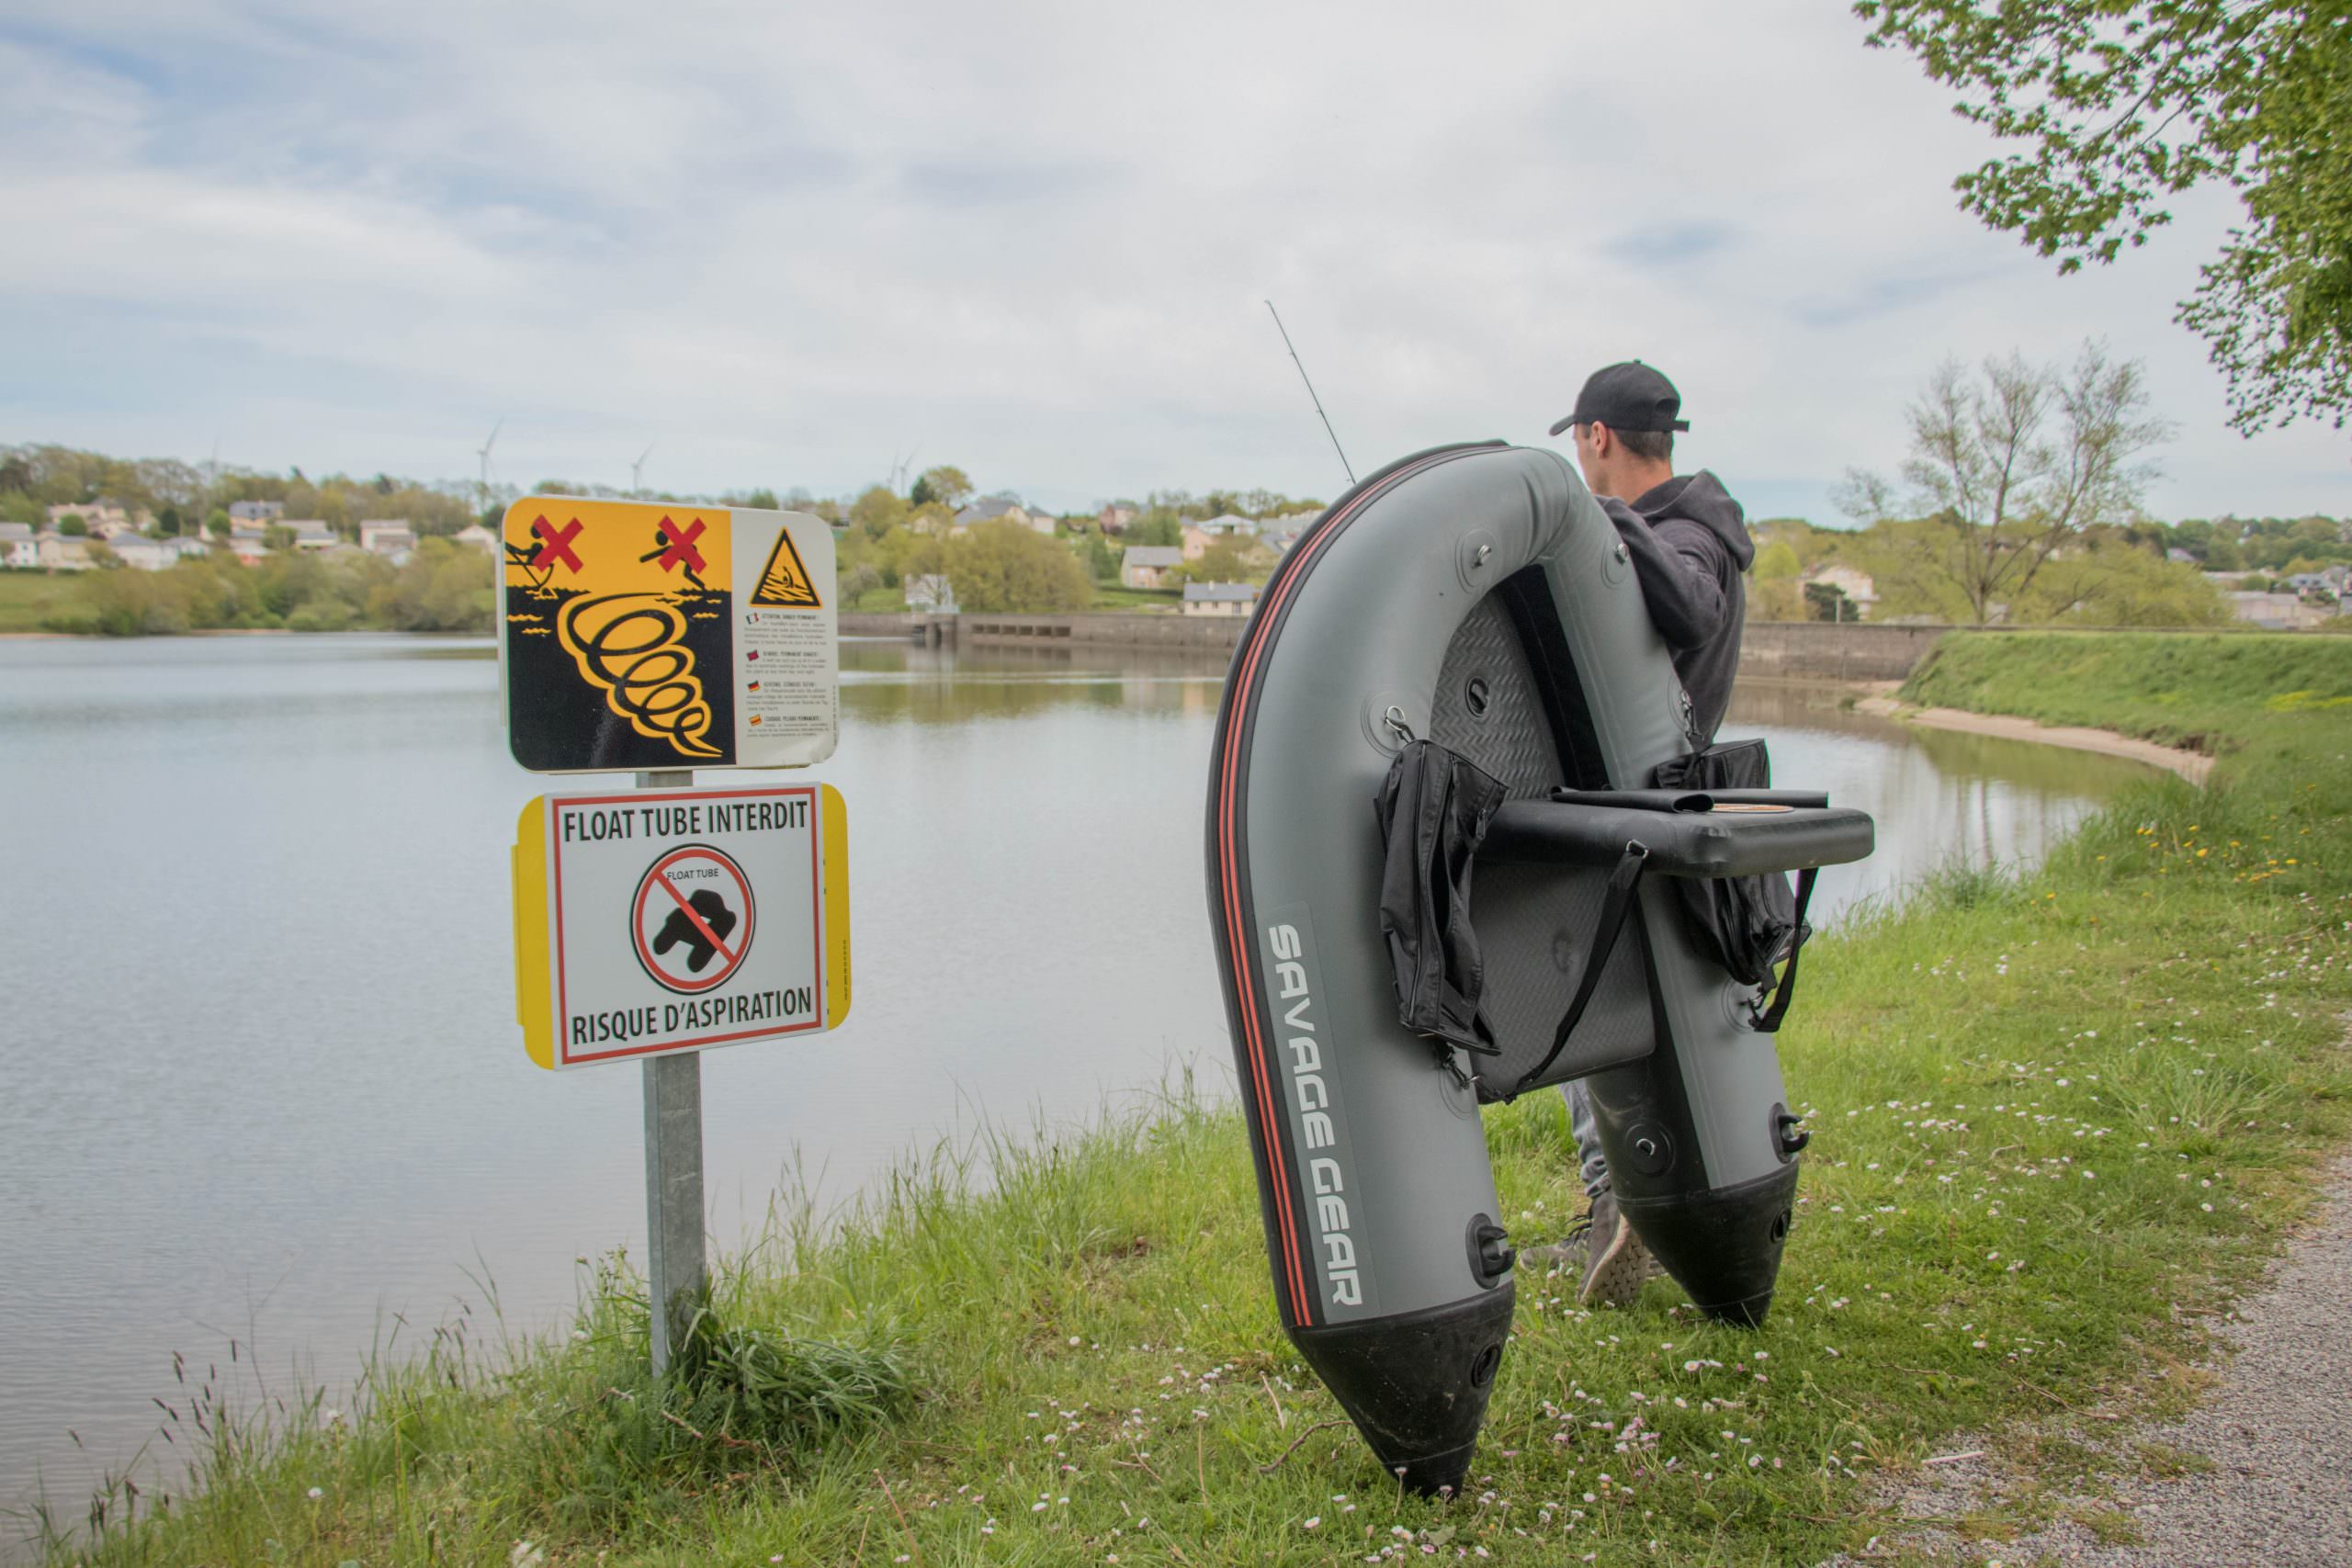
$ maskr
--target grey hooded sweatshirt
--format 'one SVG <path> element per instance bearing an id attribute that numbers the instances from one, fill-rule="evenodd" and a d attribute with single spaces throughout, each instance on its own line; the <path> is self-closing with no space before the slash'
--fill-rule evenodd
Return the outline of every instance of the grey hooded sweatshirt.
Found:
<path id="1" fill-rule="evenodd" d="M 1651 620 L 1671 652 L 1674 667 L 1693 705 L 1696 745 L 1711 743 L 1727 708 L 1737 667 L 1745 612 L 1744 576 L 1755 551 L 1745 529 L 1743 510 L 1710 471 L 1677 477 L 1643 494 L 1631 506 L 1614 498 L 1600 498 L 1627 547 Z"/>

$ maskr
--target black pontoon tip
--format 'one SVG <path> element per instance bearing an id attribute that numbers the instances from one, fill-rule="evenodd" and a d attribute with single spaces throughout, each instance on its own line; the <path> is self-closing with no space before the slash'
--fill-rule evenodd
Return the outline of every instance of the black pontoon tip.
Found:
<path id="1" fill-rule="evenodd" d="M 1417 1493 L 1432 1495 L 1459 1490 L 1467 1474 L 1511 1322 L 1516 1285 L 1508 1280 L 1479 1296 L 1420 1312 L 1293 1331 L 1295 1343 L 1362 1432 L 1383 1471 Z"/>
<path id="2" fill-rule="evenodd" d="M 1792 1160 L 1779 1170 L 1736 1186 L 1646 1198 L 1618 1196 L 1620 1210 L 1658 1261 L 1708 1316 L 1740 1326 L 1760 1327 L 1769 1311 L 1792 1218 L 1799 1166 Z"/>

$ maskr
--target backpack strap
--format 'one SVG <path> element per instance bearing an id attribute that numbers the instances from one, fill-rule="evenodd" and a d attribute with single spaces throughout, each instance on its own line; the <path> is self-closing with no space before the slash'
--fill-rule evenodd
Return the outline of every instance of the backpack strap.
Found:
<path id="1" fill-rule="evenodd" d="M 1610 876 L 1606 895 L 1596 923 L 1591 951 L 1577 989 L 1555 1030 L 1555 1038 L 1547 1054 L 1522 1076 L 1504 1097 L 1506 1104 L 1526 1091 L 1557 1059 L 1589 1003 L 1620 934 L 1634 907 L 1634 895 L 1650 852 L 1640 841 L 1629 841 Z"/>
<path id="2" fill-rule="evenodd" d="M 1791 949 L 1779 983 L 1768 1007 L 1750 1009 L 1750 1021 L 1757 1032 L 1770 1033 L 1778 1032 L 1792 1001 L 1802 949 L 1813 933 L 1806 922 L 1806 913 L 1818 874 L 1818 868 L 1807 868 L 1800 874 L 1796 896 Z"/>

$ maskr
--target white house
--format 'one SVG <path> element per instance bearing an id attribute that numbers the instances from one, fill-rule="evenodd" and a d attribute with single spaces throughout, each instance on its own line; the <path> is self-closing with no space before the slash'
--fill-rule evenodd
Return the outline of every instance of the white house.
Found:
<path id="1" fill-rule="evenodd" d="M 499 536 L 479 524 L 471 524 L 453 536 L 453 540 L 458 545 L 494 554 L 500 551 L 501 543 Z"/>
<path id="2" fill-rule="evenodd" d="M 1259 585 L 1244 583 L 1190 583 L 1185 586 L 1182 612 L 1186 616 L 1238 616 L 1251 614 L 1261 594 Z"/>
<path id="3" fill-rule="evenodd" d="M 165 541 L 149 539 L 133 533 L 124 533 L 106 541 L 107 547 L 126 567 L 151 571 L 160 571 L 175 563 L 178 558 L 176 552 L 168 548 Z"/>
<path id="4" fill-rule="evenodd" d="M 1876 601 L 1874 580 L 1868 574 L 1850 567 L 1834 563 L 1826 563 L 1804 572 L 1800 580 L 1804 585 L 1823 584 L 1841 590 L 1846 598 L 1854 607 L 1854 613 L 1845 618 L 1853 619 L 1868 618 L 1868 611 Z"/>
<path id="5" fill-rule="evenodd" d="M 1123 552 L 1119 576 L 1122 585 L 1133 589 L 1158 589 L 1164 586 L 1166 572 L 1183 564 L 1185 558 L 1183 550 L 1178 547 L 1133 546 Z"/>
<path id="6" fill-rule="evenodd" d="M 232 529 L 226 543 L 241 563 L 249 566 L 254 565 L 272 553 L 264 542 L 263 535 L 257 530 Z"/>
<path id="7" fill-rule="evenodd" d="M 416 539 L 410 524 L 398 520 L 363 520 L 359 525 L 359 543 L 362 549 L 397 561 L 403 560 L 415 548 Z"/>
<path id="8" fill-rule="evenodd" d="M 276 525 L 291 530 L 294 536 L 293 543 L 295 549 L 302 551 L 323 551 L 338 542 L 338 537 L 332 526 L 322 519 L 284 520 Z"/>
<path id="9" fill-rule="evenodd" d="M 32 569 L 39 563 L 39 547 L 32 526 L 27 524 L 0 522 L 0 566 L 15 569 Z"/>

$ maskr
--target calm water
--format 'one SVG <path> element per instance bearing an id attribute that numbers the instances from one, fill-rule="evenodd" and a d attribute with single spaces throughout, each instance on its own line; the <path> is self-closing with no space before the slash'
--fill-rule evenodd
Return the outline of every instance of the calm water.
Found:
<path id="1" fill-rule="evenodd" d="M 639 1072 L 624 1066 L 552 1076 L 529 1065 L 514 1025 L 506 848 L 533 783 L 504 753 L 494 662 L 484 646 L 384 637 L 0 642 L 0 886 L 13 918 L 0 942 L 0 1508 L 28 1498 L 39 1475 L 68 1499 L 148 1436 L 175 1348 L 202 1363 L 237 1339 L 273 1382 L 344 1381 L 398 1313 L 411 1338 L 493 1280 L 510 1323 L 547 1325 L 573 1301 L 576 1258 L 643 1241 Z M 704 1065 L 713 1232 L 728 1246 L 751 1234 L 788 1170 L 838 1197 L 900 1153 L 987 1120 L 1021 1126 L 1066 1124 L 1148 1091 L 1188 1064 L 1218 1093 L 1230 1073 L 1201 884 L 1201 793 L 1223 664 L 1017 651 L 931 654 L 889 643 L 844 646 L 842 749 L 820 771 L 850 801 L 857 1003 L 844 1028 L 819 1041 L 717 1052 Z M 1787 687 L 1742 694 L 1724 734 L 1769 734 L 1780 773 L 1874 811 L 1882 829 L 1875 860 L 1825 874 L 1816 907 L 1834 910 L 1953 856 L 2032 855 L 2132 771 L 2132 765 L 2018 744 L 1898 729 Z"/>

